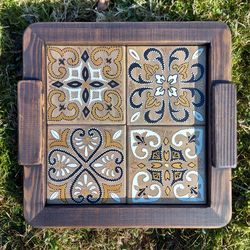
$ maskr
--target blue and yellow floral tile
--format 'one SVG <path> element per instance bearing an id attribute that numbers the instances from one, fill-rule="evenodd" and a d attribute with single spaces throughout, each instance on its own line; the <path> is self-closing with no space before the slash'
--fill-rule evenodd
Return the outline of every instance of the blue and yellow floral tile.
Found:
<path id="1" fill-rule="evenodd" d="M 51 46 L 46 47 L 47 83 L 47 129 L 48 133 L 47 154 L 47 203 L 52 204 L 148 203 L 205 203 L 206 199 L 205 127 L 206 119 L 205 107 L 206 97 L 206 47 L 200 46 L 174 46 L 148 47 L 136 46 L 132 47 L 118 46 Z"/>
<path id="2" fill-rule="evenodd" d="M 128 131 L 129 143 L 129 148 L 128 169 L 129 173 L 128 190 L 128 203 L 205 203 L 205 178 L 204 127 L 169 127 L 163 126 L 157 127 L 153 126 L 149 127 L 141 127 L 131 126 Z"/>
<path id="3" fill-rule="evenodd" d="M 88 126 L 62 125 L 58 126 L 50 125 L 48 128 L 48 156 L 47 160 L 48 170 L 47 179 L 48 183 L 47 188 L 47 204 L 87 204 L 110 203 L 124 203 L 126 200 L 126 149 L 125 126 L 110 127 L 104 126 L 100 127 Z"/>
<path id="4" fill-rule="evenodd" d="M 125 88 L 126 84 L 125 79 L 125 47 L 112 47 L 108 46 L 104 47 L 88 46 L 47 46 L 47 119 L 49 124 L 65 124 L 69 123 L 86 124 L 92 124 L 96 122 L 100 124 L 125 124 Z"/>
<path id="5" fill-rule="evenodd" d="M 206 95 L 205 91 L 206 73 L 206 47 L 199 46 L 186 46 L 178 47 L 174 46 L 152 47 L 143 47 L 138 46 L 127 48 L 127 71 L 128 77 L 127 81 L 128 101 L 128 124 L 133 125 L 182 125 L 205 124 L 205 101 Z"/>

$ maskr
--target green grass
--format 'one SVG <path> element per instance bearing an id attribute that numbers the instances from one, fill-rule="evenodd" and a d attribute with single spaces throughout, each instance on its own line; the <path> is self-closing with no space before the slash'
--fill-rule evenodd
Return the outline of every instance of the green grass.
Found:
<path id="1" fill-rule="evenodd" d="M 167 0 L 157 0 L 145 1 L 141 0 L 129 1 L 122 0 L 112 1 L 108 9 L 101 13 L 97 12 L 94 1 L 68 0 L 61 1 L 45 0 L 36 1 L 28 0 L 0 0 L 0 7 L 0 243 L 1 249 L 130 249 L 250 249 L 250 231 L 249 227 L 250 201 L 249 184 L 250 176 L 249 172 L 250 162 L 250 5 L 248 0 L 196 0 L 192 1 L 184 0 L 173 1 Z M 159 21 L 171 21 L 208 20 L 219 20 L 228 24 L 232 32 L 233 46 L 233 80 L 238 86 L 238 166 L 233 172 L 233 218 L 229 225 L 221 229 L 205 230 L 136 229 L 76 229 L 72 230 L 52 229 L 34 229 L 24 222 L 22 207 L 22 169 L 17 163 L 17 126 L 16 85 L 18 80 L 22 79 L 22 35 L 25 28 L 31 23 L 41 21 Z"/>

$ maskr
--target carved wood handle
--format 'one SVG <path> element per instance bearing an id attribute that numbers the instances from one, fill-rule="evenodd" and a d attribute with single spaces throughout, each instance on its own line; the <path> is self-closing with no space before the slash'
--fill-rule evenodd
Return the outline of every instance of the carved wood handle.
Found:
<path id="1" fill-rule="evenodd" d="M 18 127 L 19 131 L 18 154 L 19 165 L 38 165 L 42 163 L 43 136 L 43 109 L 44 105 L 43 92 L 43 86 L 41 81 L 37 80 L 23 80 L 18 82 Z"/>
<path id="2" fill-rule="evenodd" d="M 237 123 L 236 100 L 236 88 L 234 84 L 230 83 L 218 83 L 213 86 L 213 111 L 212 115 L 214 119 L 213 118 L 212 131 L 214 136 L 212 145 L 213 151 L 213 166 L 217 168 L 235 168 L 237 163 Z"/>

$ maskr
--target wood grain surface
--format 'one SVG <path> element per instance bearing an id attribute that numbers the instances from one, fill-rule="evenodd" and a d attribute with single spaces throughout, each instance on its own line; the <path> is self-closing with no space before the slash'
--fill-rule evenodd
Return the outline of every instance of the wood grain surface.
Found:
<path id="1" fill-rule="evenodd" d="M 125 204 L 115 205 L 88 205 L 84 206 L 62 205 L 46 205 L 46 146 L 42 144 L 41 165 L 24 165 L 24 212 L 26 220 L 35 227 L 170 227 L 194 228 L 201 227 L 221 227 L 227 224 L 231 218 L 231 169 L 212 168 L 212 152 L 214 134 L 212 88 L 216 81 L 227 82 L 231 81 L 231 33 L 225 24 L 217 22 L 156 22 L 154 23 L 39 23 L 30 25 L 25 31 L 23 43 L 23 80 L 40 80 L 45 91 L 47 83 L 46 79 L 45 46 L 50 45 L 121 45 L 131 46 L 138 45 L 157 45 L 161 46 L 172 45 L 183 45 L 206 46 L 207 52 L 207 78 L 206 105 L 206 145 L 207 193 L 207 203 L 202 205 L 129 205 Z M 35 115 L 42 107 L 32 108 L 30 115 Z M 30 129 L 30 136 L 34 136 L 37 131 Z M 43 131 L 43 140 L 47 141 L 46 131 Z M 46 122 L 42 116 L 42 124 L 46 126 Z M 38 137 L 34 142 L 38 146 Z M 24 133 L 22 128 L 18 133 Z"/>
<path id="2" fill-rule="evenodd" d="M 235 168 L 237 163 L 237 154 L 236 143 L 237 139 L 236 137 L 237 133 L 236 120 L 236 89 L 234 84 L 226 83 L 218 83 L 213 86 L 213 95 L 214 117 L 214 153 L 213 157 L 214 161 L 214 166 L 220 168 Z"/>
<path id="3" fill-rule="evenodd" d="M 42 158 L 43 150 L 42 152 L 43 144 L 43 139 L 42 141 L 43 133 L 43 128 L 42 119 L 44 102 L 43 99 L 43 89 L 42 82 L 40 81 L 25 80 L 18 83 L 18 110 L 19 140 L 19 165 L 36 165 L 42 163 Z"/>

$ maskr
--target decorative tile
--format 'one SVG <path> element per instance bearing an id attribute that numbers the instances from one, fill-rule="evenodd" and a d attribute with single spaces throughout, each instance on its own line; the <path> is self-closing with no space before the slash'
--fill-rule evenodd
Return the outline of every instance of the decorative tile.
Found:
<path id="1" fill-rule="evenodd" d="M 137 46 L 133 47 L 113 46 L 47 46 L 47 120 L 48 126 L 47 165 L 47 204 L 147 203 L 154 204 L 161 203 L 165 204 L 206 203 L 205 127 L 206 117 L 205 111 L 206 91 L 206 46 L 167 46 L 147 47 Z"/>
<path id="2" fill-rule="evenodd" d="M 124 203 L 126 199 L 126 157 L 125 153 L 126 147 L 125 126 L 120 126 L 110 127 L 104 126 L 100 127 L 84 126 L 74 126 L 66 125 L 55 126 L 50 125 L 48 128 L 48 139 L 47 178 L 48 182 L 47 189 L 47 203 L 52 204 L 86 204 L 109 203 Z"/>
<path id="3" fill-rule="evenodd" d="M 129 143 L 128 171 L 129 171 L 128 198 L 128 203 L 205 203 L 205 156 L 204 149 L 205 143 L 204 134 L 205 132 L 203 127 L 153 127 L 141 127 L 130 126 L 128 133 Z"/>
<path id="4" fill-rule="evenodd" d="M 137 46 L 127 48 L 127 57 L 128 103 L 128 123 L 131 125 L 182 125 L 205 124 L 205 99 L 206 95 L 205 91 L 206 75 L 206 46 L 175 46 L 147 47 Z"/>
<path id="5" fill-rule="evenodd" d="M 95 121 L 99 124 L 125 124 L 125 84 L 125 47 L 111 46 L 100 47 L 92 46 L 47 46 L 47 99 L 48 115 L 47 119 L 49 124 L 55 123 L 65 124 L 72 122 L 79 124 L 90 124 Z"/>

